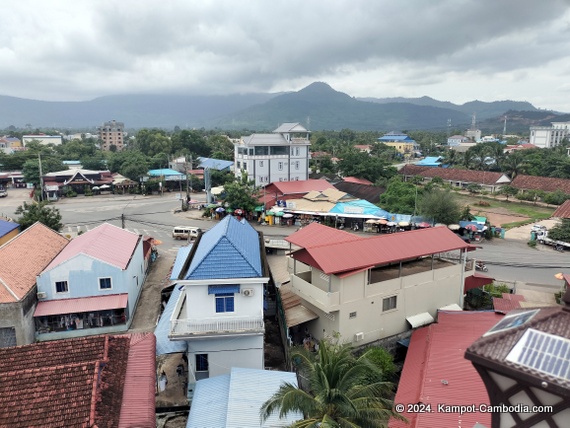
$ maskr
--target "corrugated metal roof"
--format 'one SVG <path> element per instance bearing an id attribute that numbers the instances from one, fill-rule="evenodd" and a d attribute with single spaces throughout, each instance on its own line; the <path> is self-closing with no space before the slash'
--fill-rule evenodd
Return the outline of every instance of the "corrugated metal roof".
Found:
<path id="1" fill-rule="evenodd" d="M 175 260 L 173 266 L 171 273 L 170 280 L 177 280 L 182 270 L 183 266 L 186 261 L 191 250 L 193 244 L 189 244 L 180 248 L 179 249 Z"/>
<path id="2" fill-rule="evenodd" d="M 156 354 L 159 355 L 186 352 L 187 348 L 187 342 L 183 340 L 172 340 L 168 337 L 171 327 L 170 320 L 174 311 L 174 309 L 181 293 L 182 286 L 176 284 L 175 283 L 170 297 L 161 315 L 154 332 L 156 339 Z"/>
<path id="3" fill-rule="evenodd" d="M 47 271 L 65 262 L 79 254 L 83 254 L 117 267 L 124 270 L 128 265 L 135 250 L 140 241 L 140 236 L 136 234 L 107 223 L 105 223 L 73 239 L 53 260 L 44 271 Z"/>
<path id="4" fill-rule="evenodd" d="M 0 247 L 0 303 L 10 303 L 20 301 L 32 290 L 36 283 L 36 278 L 53 259 L 70 241 L 42 224 L 37 222 Z"/>
<path id="5" fill-rule="evenodd" d="M 156 378 L 155 337 L 150 333 L 139 333 L 131 335 L 123 391 L 118 428 L 129 428 L 133 427 L 148 428 L 156 428 L 155 397 Z"/>
<path id="6" fill-rule="evenodd" d="M 492 312 L 453 311 L 449 312 L 441 311 L 438 315 L 438 322 L 413 332 L 394 403 L 417 403 L 432 404 L 433 413 L 403 413 L 410 423 L 393 420 L 389 423 L 389 428 L 409 428 L 458 427 L 472 427 L 478 422 L 491 427 L 491 413 L 445 413 L 437 411 L 437 403 L 444 403 L 450 405 L 468 405 L 476 403 L 490 403 L 484 384 L 471 362 L 464 358 L 465 350 L 478 338 L 503 317 Z"/>
<path id="7" fill-rule="evenodd" d="M 301 132 L 305 133 L 309 131 L 299 123 L 287 122 L 289 123 L 284 123 L 279 126 L 279 127 L 272 132 L 276 133 L 282 133 L 297 132 Z"/>
<path id="8" fill-rule="evenodd" d="M 498 313 L 505 314 L 515 309 L 521 309 L 520 302 L 521 300 L 510 299 L 500 298 L 493 297 L 493 303 L 494 311 Z M 523 301 L 524 301 L 524 296 L 521 296 Z"/>
<path id="9" fill-rule="evenodd" d="M 464 284 L 464 292 L 475 288 L 479 288 L 492 283 L 495 278 L 476 272 L 473 274 L 465 277 Z"/>
<path id="10" fill-rule="evenodd" d="M 339 230 L 316 223 L 311 223 L 285 238 L 286 241 L 303 248 L 308 248 L 312 246 L 324 245 L 328 245 L 336 243 L 352 241 L 359 241 L 365 239 L 367 239 L 344 231 Z"/>
<path id="11" fill-rule="evenodd" d="M 128 300 L 128 293 L 118 294 L 80 298 L 63 299 L 46 301 L 39 301 L 34 313 L 34 317 L 86 312 L 119 309 L 126 308 Z"/>
<path id="12" fill-rule="evenodd" d="M 0 237 L 1 237 L 11 232 L 15 229 L 17 229 L 20 225 L 17 223 L 0 220 Z"/>
<path id="13" fill-rule="evenodd" d="M 416 328 L 430 324 L 434 322 L 435 321 L 433 317 L 427 312 L 423 312 L 412 316 L 406 317 L 406 319 L 410 324 L 412 328 Z"/>
<path id="14" fill-rule="evenodd" d="M 318 268 L 327 274 L 349 271 L 373 265 L 377 265 L 460 249 L 466 249 L 470 246 L 455 234 L 446 228 L 440 227 L 435 228 L 419 229 L 402 233 L 390 234 L 385 234 L 374 237 L 337 243 L 331 243 L 324 245 L 318 245 L 318 228 L 328 234 L 330 243 L 330 228 L 319 224 L 313 224 L 312 233 L 316 240 L 311 245 L 293 253 L 292 257 L 307 264 Z"/>
<path id="15" fill-rule="evenodd" d="M 373 183 L 370 181 L 362 178 L 352 177 L 345 177 L 344 176 L 343 181 L 349 183 L 354 183 L 364 185 L 373 186 Z"/>
<path id="16" fill-rule="evenodd" d="M 293 327 L 306 322 L 319 318 L 319 316 L 312 311 L 301 304 L 298 305 L 285 310 L 285 314 L 287 322 L 287 327 Z"/>
<path id="17" fill-rule="evenodd" d="M 323 179 L 310 179 L 308 180 L 293 181 L 281 182 L 275 182 L 268 185 L 264 188 L 270 193 L 272 189 L 276 189 L 280 193 L 284 195 L 292 194 L 307 193 L 314 190 L 321 191 L 327 189 L 335 187 L 327 181 Z"/>
<path id="18" fill-rule="evenodd" d="M 261 256 L 258 232 L 247 222 L 238 220 L 232 216 L 226 216 L 220 223 L 202 235 L 190 264 L 188 271 L 185 275 L 185 279 L 237 278 L 253 278 L 262 276 Z M 224 269 L 219 268 L 224 265 Z"/>
<path id="19" fill-rule="evenodd" d="M 290 413 L 280 419 L 274 413 L 262 425 L 259 414 L 261 405 L 277 391 L 285 381 L 297 386 L 296 374 L 288 372 L 251 369 L 233 367 L 230 374 L 203 380 L 197 382 L 186 428 L 227 427 L 225 428 L 260 427 L 266 428 L 273 427 L 286 427 L 295 421 L 303 418 L 301 413 Z"/>

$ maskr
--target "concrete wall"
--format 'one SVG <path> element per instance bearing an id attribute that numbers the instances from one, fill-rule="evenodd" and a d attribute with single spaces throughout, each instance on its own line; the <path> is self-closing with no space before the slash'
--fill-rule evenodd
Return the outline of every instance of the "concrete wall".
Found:
<path id="1" fill-rule="evenodd" d="M 21 302 L 0 304 L 0 328 L 14 328 L 16 335 L 16 345 L 19 346 L 33 343 L 35 339 L 35 329 L 33 315 L 36 305 L 36 287 L 34 286 Z"/>
<path id="2" fill-rule="evenodd" d="M 19 234 L 19 228 L 17 228 L 15 229 L 1 237 L 0 238 L 0 246 L 7 242 Z"/>

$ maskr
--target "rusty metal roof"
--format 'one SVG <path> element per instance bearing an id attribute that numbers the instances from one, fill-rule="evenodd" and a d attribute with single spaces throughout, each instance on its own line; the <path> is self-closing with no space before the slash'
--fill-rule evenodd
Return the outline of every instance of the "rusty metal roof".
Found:
<path id="1" fill-rule="evenodd" d="M 293 258 L 311 266 L 318 268 L 327 274 L 333 274 L 355 270 L 369 266 L 386 264 L 403 260 L 408 260 L 423 256 L 451 251 L 460 249 L 467 250 L 470 246 L 454 233 L 443 227 L 420 229 L 412 231 L 390 234 L 386 234 L 369 238 L 350 239 L 346 236 L 343 242 L 334 241 L 340 231 L 317 224 L 311 224 L 312 228 L 304 239 L 296 239 L 294 234 L 289 237 L 290 241 L 304 248 L 293 253 Z M 304 243 L 310 246 L 300 245 Z"/>
<path id="2" fill-rule="evenodd" d="M 34 313 L 34 317 L 87 312 L 118 309 L 126 308 L 128 301 L 128 293 L 117 294 L 79 298 L 61 299 L 38 302 L 37 306 Z"/>

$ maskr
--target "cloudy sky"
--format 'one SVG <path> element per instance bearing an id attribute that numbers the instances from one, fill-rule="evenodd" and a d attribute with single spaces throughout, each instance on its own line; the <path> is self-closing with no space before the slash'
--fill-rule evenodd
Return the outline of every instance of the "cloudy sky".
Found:
<path id="1" fill-rule="evenodd" d="M 315 81 L 325 81 L 335 89 L 357 97 L 430 97 L 459 104 L 476 99 L 490 101 L 509 99 L 530 102 L 539 108 L 570 112 L 570 2 L 566 0 L 525 1 L 521 0 L 310 0 L 216 0 L 96 0 L 21 0 L 9 2 L 4 0 L 0 39 L 0 94 L 33 99 L 65 101 L 87 100 L 106 95 L 135 93 L 217 94 L 298 90 Z"/>

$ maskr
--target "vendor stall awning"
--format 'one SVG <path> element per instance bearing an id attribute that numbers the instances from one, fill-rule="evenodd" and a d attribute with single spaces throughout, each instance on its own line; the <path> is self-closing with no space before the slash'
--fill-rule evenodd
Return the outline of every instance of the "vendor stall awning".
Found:
<path id="1" fill-rule="evenodd" d="M 406 320 L 411 324 L 412 328 L 416 328 L 433 323 L 435 321 L 433 317 L 427 312 L 423 312 L 425 313 L 420 313 L 412 316 L 406 317 Z"/>
<path id="2" fill-rule="evenodd" d="M 288 328 L 293 327 L 298 325 L 318 318 L 319 316 L 301 304 L 290 308 L 286 309 L 285 314 Z"/>
<path id="3" fill-rule="evenodd" d="M 75 313 L 75 314 L 89 312 L 118 309 L 122 309 L 126 308 L 128 301 L 128 294 L 119 294 L 111 295 L 80 298 L 65 299 L 46 301 L 39 301 L 33 317 L 68 314 Z"/>

